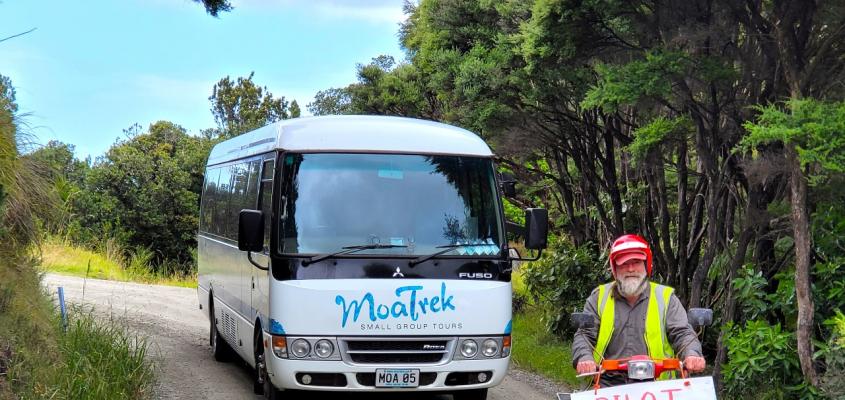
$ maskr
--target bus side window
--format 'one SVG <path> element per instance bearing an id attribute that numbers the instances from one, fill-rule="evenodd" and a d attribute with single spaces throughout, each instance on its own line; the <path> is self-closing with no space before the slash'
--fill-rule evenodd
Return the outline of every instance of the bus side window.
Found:
<path id="1" fill-rule="evenodd" d="M 264 223 L 264 250 L 266 254 L 269 251 L 270 245 L 270 240 L 272 209 L 272 196 L 274 169 L 274 159 L 264 160 L 261 176 L 261 183 L 259 199 L 260 208 L 264 215 L 265 222 Z"/>
<path id="2" fill-rule="evenodd" d="M 202 195 L 201 220 L 201 224 L 200 231 L 211 234 L 214 221 L 214 216 L 217 200 L 217 185 L 220 173 L 220 168 L 206 169 L 204 191 Z"/>

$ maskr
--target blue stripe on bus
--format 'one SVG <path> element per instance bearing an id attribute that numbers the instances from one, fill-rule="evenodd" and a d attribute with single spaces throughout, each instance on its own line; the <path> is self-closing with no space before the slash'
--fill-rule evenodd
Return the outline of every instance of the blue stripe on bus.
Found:
<path id="1" fill-rule="evenodd" d="M 510 320 L 507 324 L 505 328 L 504 334 L 506 335 L 510 335 L 511 334 L 512 326 L 512 320 Z"/>
<path id="2" fill-rule="evenodd" d="M 286 333 L 285 332 L 282 326 L 279 322 L 274 319 L 270 319 L 270 333 L 272 334 L 279 335 L 283 335 Z"/>

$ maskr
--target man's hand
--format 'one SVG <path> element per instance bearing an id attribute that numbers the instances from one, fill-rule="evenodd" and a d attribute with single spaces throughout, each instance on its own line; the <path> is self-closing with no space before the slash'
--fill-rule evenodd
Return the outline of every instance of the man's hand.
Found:
<path id="1" fill-rule="evenodd" d="M 596 367 L 597 367 L 595 362 L 591 360 L 587 360 L 589 361 L 581 361 L 577 363 L 576 369 L 579 375 L 587 373 L 596 372 Z"/>
<path id="2" fill-rule="evenodd" d="M 684 367 L 690 372 L 700 372 L 704 370 L 705 366 L 705 360 L 703 357 L 695 356 L 687 356 L 684 360 Z"/>

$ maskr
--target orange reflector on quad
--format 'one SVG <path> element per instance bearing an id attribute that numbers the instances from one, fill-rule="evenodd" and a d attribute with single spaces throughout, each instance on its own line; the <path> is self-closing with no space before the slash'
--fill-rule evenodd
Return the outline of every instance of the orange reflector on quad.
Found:
<path id="1" fill-rule="evenodd" d="M 664 359 L 662 363 L 662 366 L 664 370 L 678 369 L 680 368 L 680 362 L 679 360 L 674 358 L 669 358 L 671 359 Z"/>
<path id="2" fill-rule="evenodd" d="M 619 364 L 620 364 L 620 360 L 605 360 L 601 362 L 601 367 L 603 370 L 612 371 L 618 370 L 620 369 Z"/>

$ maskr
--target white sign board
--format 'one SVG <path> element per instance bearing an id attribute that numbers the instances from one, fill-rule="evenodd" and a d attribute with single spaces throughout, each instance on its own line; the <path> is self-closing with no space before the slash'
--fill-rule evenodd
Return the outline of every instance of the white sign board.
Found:
<path id="1" fill-rule="evenodd" d="M 321 279 L 274 281 L 277 289 L 271 291 L 270 302 L 271 317 L 278 321 L 285 334 L 292 335 L 320 335 L 333 336 L 350 335 L 373 336 L 430 335 L 457 336 L 511 334 L 511 286 L 510 282 L 397 278 L 392 279 Z"/>
<path id="2" fill-rule="evenodd" d="M 571 400 L 717 400 L 712 376 L 684 379 L 678 379 L 630 384 L 580 392 L 571 394 Z"/>

